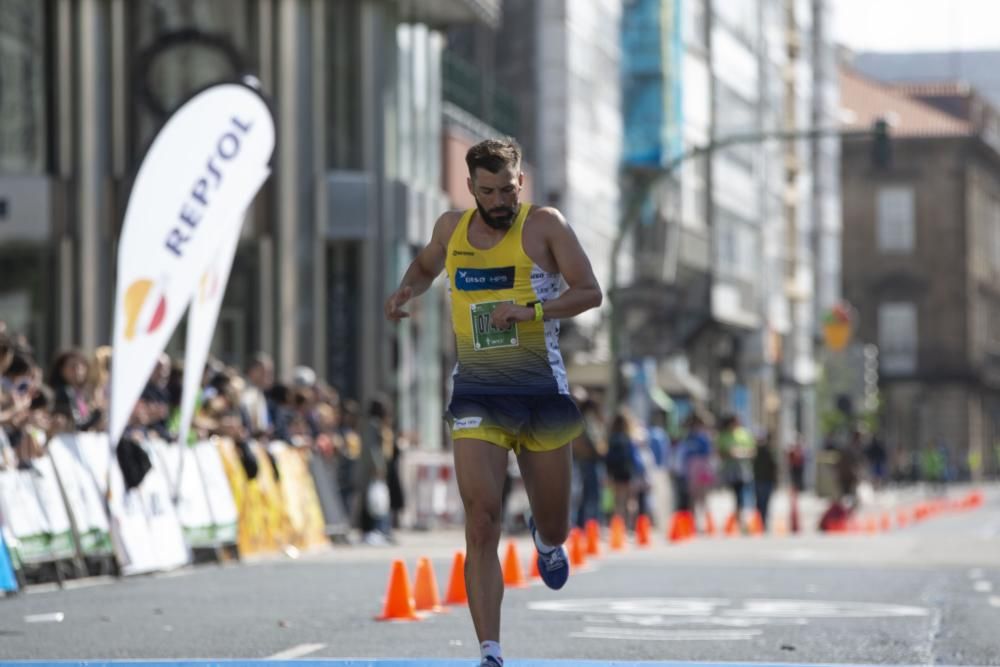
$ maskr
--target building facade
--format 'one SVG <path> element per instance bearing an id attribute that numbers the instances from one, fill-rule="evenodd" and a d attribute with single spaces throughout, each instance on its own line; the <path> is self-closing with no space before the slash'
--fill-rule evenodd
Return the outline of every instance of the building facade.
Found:
<path id="1" fill-rule="evenodd" d="M 878 345 L 881 405 L 880 423 L 898 472 L 907 472 L 928 448 L 945 448 L 952 472 L 977 476 L 1000 472 L 1000 216 L 1000 118 L 996 109 L 964 84 L 889 86 L 845 68 L 841 73 L 843 100 L 853 129 L 863 127 L 879 116 L 891 123 L 892 149 L 891 164 L 873 165 L 871 140 L 844 141 L 843 166 L 844 239 L 843 257 L 845 297 L 859 310 L 859 334 L 864 341 Z"/>
<path id="2" fill-rule="evenodd" d="M 423 329 L 413 322 L 394 330 L 381 317 L 381 303 L 447 201 L 441 186 L 443 30 L 456 23 L 498 24 L 500 1 L 280 0 L 50 0 L 7 0 L 0 5 L 0 257 L 0 317 L 11 330 L 26 333 L 43 363 L 59 348 L 78 346 L 89 350 L 110 340 L 116 241 L 132 178 L 151 139 L 170 111 L 207 83 L 252 74 L 272 101 L 277 123 L 276 168 L 249 211 L 212 350 L 226 362 L 242 366 L 257 349 L 274 354 L 280 378 L 299 364 L 311 366 L 347 396 L 367 397 L 377 390 L 430 393 L 427 405 L 407 404 L 400 415 L 401 427 L 426 440 L 440 442 L 441 391 L 429 391 L 441 378 L 408 372 L 414 358 L 440 353 L 440 301 L 427 300 Z M 182 349 L 183 337 L 175 337 L 170 349 Z"/>
<path id="3" fill-rule="evenodd" d="M 626 85 L 652 94 L 626 97 L 626 168 L 641 174 L 644 169 L 664 167 L 686 151 L 708 150 L 677 165 L 651 195 L 652 204 L 636 231 L 637 276 L 625 290 L 628 309 L 640 311 L 626 335 L 627 356 L 650 354 L 658 356 L 664 385 L 689 370 L 707 390 L 700 398 L 690 382 L 668 388 L 699 400 L 716 413 L 738 413 L 748 425 L 770 429 L 783 444 L 800 432 L 814 443 L 817 429 L 815 387 L 820 371 L 817 345 L 819 314 L 839 298 L 839 146 L 836 136 L 792 141 L 765 140 L 765 136 L 829 128 L 836 133 L 837 95 L 829 1 L 743 0 L 734 3 L 699 0 L 644 1 L 627 3 L 624 61 L 637 65 L 626 73 Z M 653 340 L 643 341 L 643 331 L 656 333 Z M 652 117 L 660 128 L 645 128 Z M 733 136 L 748 139 L 728 146 Z"/>

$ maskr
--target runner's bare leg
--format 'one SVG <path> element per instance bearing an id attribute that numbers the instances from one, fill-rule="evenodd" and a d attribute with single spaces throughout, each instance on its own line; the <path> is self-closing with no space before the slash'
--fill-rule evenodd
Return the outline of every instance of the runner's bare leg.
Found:
<path id="1" fill-rule="evenodd" d="M 470 611 L 479 641 L 499 641 L 501 604 L 504 590 L 503 577 L 497 550 L 501 532 L 502 494 L 508 461 L 508 450 L 486 441 L 474 439 L 456 439 L 453 446 L 457 481 L 465 511 L 466 541 L 465 578 Z"/>
<path id="2" fill-rule="evenodd" d="M 570 527 L 570 494 L 572 459 L 571 448 L 567 445 L 554 450 L 539 452 L 522 449 L 518 457 L 518 463 L 539 537 L 544 544 L 551 546 L 559 546 L 565 542 L 568 536 Z"/>

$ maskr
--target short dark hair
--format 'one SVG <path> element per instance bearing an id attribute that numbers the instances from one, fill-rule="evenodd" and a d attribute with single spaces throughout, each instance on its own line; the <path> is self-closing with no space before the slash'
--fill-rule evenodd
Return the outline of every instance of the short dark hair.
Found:
<path id="1" fill-rule="evenodd" d="M 60 352 L 51 366 L 48 377 L 48 384 L 53 387 L 65 386 L 66 382 L 62 376 L 62 368 L 70 361 L 76 359 L 80 360 L 87 368 L 89 374 L 90 368 L 90 362 L 80 350 L 74 348 L 65 350 Z"/>
<path id="2" fill-rule="evenodd" d="M 392 413 L 392 405 L 388 396 L 380 392 L 376 392 L 371 398 L 368 405 L 368 416 L 378 419 L 387 419 L 391 417 Z"/>
<path id="3" fill-rule="evenodd" d="M 494 174 L 507 167 L 518 169 L 521 161 L 521 150 L 516 140 L 510 137 L 503 137 L 499 139 L 487 139 L 471 147 L 466 154 L 466 161 L 469 171 L 470 177 L 474 177 L 476 168 L 482 168 Z"/>

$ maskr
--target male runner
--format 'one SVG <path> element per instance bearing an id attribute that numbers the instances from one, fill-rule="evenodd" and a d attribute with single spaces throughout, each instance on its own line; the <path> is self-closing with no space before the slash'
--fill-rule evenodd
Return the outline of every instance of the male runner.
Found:
<path id="1" fill-rule="evenodd" d="M 466 159 L 469 170 L 468 186 L 477 207 L 463 212 L 446 212 L 437 220 L 430 242 L 420 251 L 385 304 L 385 316 L 394 322 L 409 315 L 400 307 L 426 290 L 443 269 L 447 271 L 458 357 L 448 418 L 452 429 L 456 475 L 465 511 L 467 552 L 465 575 L 471 615 L 481 647 L 481 667 L 503 667 L 499 643 L 501 603 L 504 587 L 497 550 L 501 531 L 501 499 L 509 449 L 515 451 L 533 514 L 529 523 L 538 553 L 538 567 L 543 580 L 552 590 L 562 588 L 570 570 L 563 545 L 569 532 L 571 461 L 570 442 L 582 432 L 582 419 L 572 399 L 558 345 L 559 321 L 601 305 L 602 294 L 586 254 L 562 215 L 555 209 L 518 201 L 523 182 L 520 150 L 514 139 L 486 140 L 469 149 Z M 569 288 L 560 294 L 563 280 Z"/>

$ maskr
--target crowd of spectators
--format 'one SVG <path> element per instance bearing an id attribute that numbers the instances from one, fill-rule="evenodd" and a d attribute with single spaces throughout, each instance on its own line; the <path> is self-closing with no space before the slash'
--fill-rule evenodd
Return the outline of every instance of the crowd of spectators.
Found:
<path id="1" fill-rule="evenodd" d="M 337 485 L 345 516 L 370 543 L 390 542 L 393 524 L 405 501 L 399 478 L 399 458 L 407 441 L 394 430 L 391 404 L 384 398 L 374 398 L 364 410 L 357 400 L 343 397 L 307 367 L 295 367 L 289 383 L 276 382 L 272 359 L 264 353 L 256 354 L 244 372 L 211 358 L 204 371 L 189 439 L 195 441 L 215 436 L 231 438 L 239 449 L 245 466 L 252 466 L 248 442 L 280 440 L 310 450 L 335 466 Z M 110 347 L 98 347 L 91 355 L 75 348 L 58 352 L 47 370 L 36 363 L 34 352 L 24 337 L 9 334 L 0 321 L 0 467 L 30 469 L 32 460 L 45 455 L 46 441 L 60 433 L 107 430 L 111 353 Z M 183 373 L 182 363 L 162 354 L 131 415 L 123 442 L 158 438 L 170 443 L 177 443 Z M 386 490 L 390 503 L 387 509 L 370 507 L 368 488 L 374 484 Z"/>

